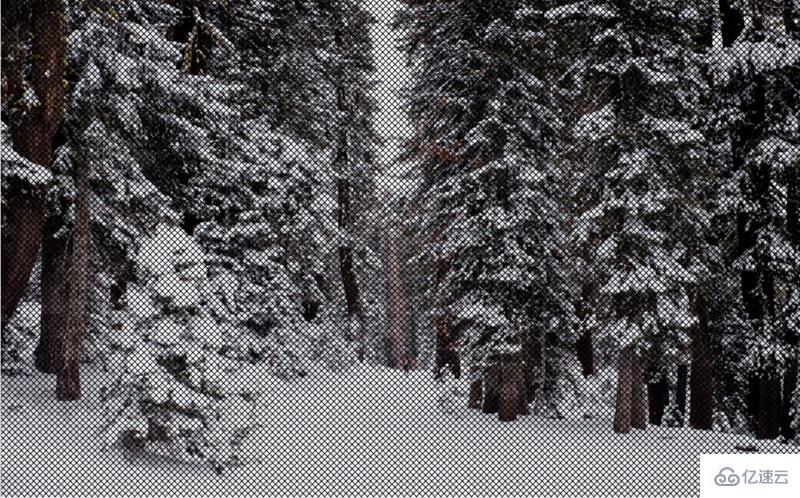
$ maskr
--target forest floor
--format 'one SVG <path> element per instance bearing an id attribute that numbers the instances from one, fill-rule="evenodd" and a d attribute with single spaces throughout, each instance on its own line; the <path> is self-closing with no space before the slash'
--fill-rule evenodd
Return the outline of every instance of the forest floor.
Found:
<path id="1" fill-rule="evenodd" d="M 427 371 L 405 373 L 374 366 L 358 366 L 344 373 L 319 371 L 292 383 L 275 380 L 258 413 L 264 429 L 251 441 L 250 450 L 260 461 L 218 476 L 208 468 L 194 465 L 126 459 L 118 448 L 102 449 L 98 392 L 106 374 L 86 368 L 84 400 L 72 404 L 53 401 L 54 378 L 40 375 L 2 379 L 2 495 L 167 494 L 416 494 L 607 494 L 698 494 L 698 454 L 735 452 L 735 446 L 755 444 L 763 452 L 779 445 L 758 443 L 745 437 L 684 429 L 650 428 L 627 435 L 612 434 L 609 420 L 552 420 L 528 415 L 513 423 L 501 423 L 495 417 L 464 409 L 444 414 L 438 400 L 442 390 Z M 778 451 L 796 451 L 800 448 L 782 446 Z"/>

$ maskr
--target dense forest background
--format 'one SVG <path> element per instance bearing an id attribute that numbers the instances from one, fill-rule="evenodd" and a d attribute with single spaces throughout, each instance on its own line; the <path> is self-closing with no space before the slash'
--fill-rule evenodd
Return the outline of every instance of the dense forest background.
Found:
<path id="1" fill-rule="evenodd" d="M 40 372 L 56 375 L 58 400 L 80 398 L 80 370 L 91 365 L 119 372 L 104 392 L 108 432 L 130 438 L 129 445 L 175 442 L 188 453 L 216 462 L 230 462 L 254 421 L 245 418 L 266 374 L 302 383 L 314 364 L 338 371 L 360 361 L 403 370 L 429 369 L 443 384 L 442 406 L 460 402 L 510 421 L 528 413 L 551 418 L 609 416 L 609 429 L 619 433 L 664 424 L 797 442 L 800 419 L 797 383 L 800 322 L 800 6 L 794 0 L 496 0 L 405 0 L 393 21 L 394 38 L 375 41 L 369 33 L 375 18 L 362 0 L 40 0 L 4 2 L 2 16 L 2 365 L 4 376 Z M 401 51 L 409 76 L 395 95 L 375 93 L 391 74 L 376 74 L 383 43 Z M 385 107 L 400 108 L 409 124 L 392 133 Z"/>

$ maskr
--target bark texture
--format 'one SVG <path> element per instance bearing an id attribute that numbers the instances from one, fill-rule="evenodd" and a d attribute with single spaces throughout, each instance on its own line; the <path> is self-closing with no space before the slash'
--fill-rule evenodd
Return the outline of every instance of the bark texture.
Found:
<path id="1" fill-rule="evenodd" d="M 681 416 L 681 424 L 684 425 L 687 405 L 688 372 L 688 365 L 682 364 L 677 367 L 676 398 L 676 402 L 677 408 Z"/>
<path id="2" fill-rule="evenodd" d="M 347 339 L 358 341 L 358 359 L 363 362 L 364 353 L 362 311 L 358 281 L 354 267 L 353 250 L 349 241 L 339 247 L 339 261 L 348 318 L 351 328 L 348 332 Z M 353 225 L 352 221 L 351 187 L 349 181 L 340 178 L 337 183 L 338 203 L 338 225 L 349 238 L 351 234 Z M 356 326 L 356 337 L 352 336 L 352 326 Z"/>
<path id="3" fill-rule="evenodd" d="M 581 365 L 583 377 L 594 375 L 595 371 L 594 359 L 593 338 L 591 331 L 586 330 L 581 334 L 576 343 L 578 359 Z"/>
<path id="4" fill-rule="evenodd" d="M 669 402 L 669 388 L 666 375 L 662 375 L 654 382 L 650 382 L 647 387 L 648 403 L 649 423 L 653 425 L 661 425 L 666 408 Z"/>
<path id="5" fill-rule="evenodd" d="M 633 373 L 633 359 L 634 353 L 631 345 L 621 349 L 618 361 L 618 375 L 613 430 L 617 433 L 626 433 L 630 432 L 632 419 Z"/>
<path id="6" fill-rule="evenodd" d="M 592 330 L 586 329 L 585 328 L 579 335 L 576 345 L 578 360 L 581 365 L 583 376 L 587 377 L 595 374 L 593 338 Z M 579 323 L 584 323 L 585 319 L 589 313 L 589 307 L 588 303 L 591 298 L 591 290 L 589 284 L 583 284 L 581 294 L 581 299 L 576 302 L 575 307 L 575 313 Z"/>
<path id="7" fill-rule="evenodd" d="M 470 387 L 468 401 L 468 408 L 475 409 L 480 409 L 482 401 L 483 395 L 483 383 L 481 379 L 477 379 L 470 382 Z"/>
<path id="8" fill-rule="evenodd" d="M 632 353 L 631 378 L 631 427 L 638 429 L 646 429 L 648 414 L 647 405 L 647 396 L 642 367 L 638 355 Z"/>
<path id="9" fill-rule="evenodd" d="M 698 319 L 698 323 L 693 329 L 691 335 L 691 360 L 689 426 L 696 429 L 710 430 L 713 426 L 713 368 L 709 338 L 709 322 L 707 310 L 707 302 L 703 293 L 698 293 L 695 297 L 695 309 Z"/>
<path id="10" fill-rule="evenodd" d="M 484 386 L 482 412 L 489 414 L 498 412 L 500 407 L 500 385 L 502 378 L 501 366 L 496 362 L 491 362 L 484 370 L 484 377 L 483 382 Z"/>
<path id="11" fill-rule="evenodd" d="M 36 368 L 43 373 L 54 374 L 58 372 L 61 367 L 63 348 L 63 337 L 70 313 L 68 297 L 70 291 L 69 258 L 68 249 L 69 241 L 64 237 L 56 239 L 52 238 L 43 242 L 42 247 L 42 302 L 41 331 L 38 344 L 34 353 L 34 360 Z"/>
<path id="12" fill-rule="evenodd" d="M 780 418 L 781 396 L 781 384 L 780 379 L 777 375 L 761 374 L 759 378 L 758 411 L 758 419 L 756 433 L 757 439 L 772 439 L 777 438 L 780 434 L 781 416 Z"/>
<path id="13" fill-rule="evenodd" d="M 524 390 L 524 380 L 521 362 L 516 358 L 509 358 L 502 362 L 501 373 L 501 383 L 499 399 L 498 416 L 499 420 L 508 422 L 516 420 L 517 416 L 521 414 L 521 404 L 520 400 L 525 397 Z"/>
<path id="14" fill-rule="evenodd" d="M 384 252 L 386 260 L 387 310 L 387 335 L 389 344 L 390 362 L 390 367 L 399 368 L 404 368 L 407 362 L 412 360 L 408 358 L 411 335 L 408 304 L 403 259 L 404 249 L 403 236 L 399 229 L 393 226 L 386 231 Z"/>
<path id="15" fill-rule="evenodd" d="M 63 359 L 57 374 L 56 393 L 57 399 L 67 401 L 80 399 L 81 393 L 79 364 L 82 339 L 86 328 L 89 269 L 90 259 L 90 211 L 89 204 L 88 165 L 79 158 L 75 176 L 76 188 L 75 223 L 72 233 L 72 248 L 69 267 L 69 284 L 67 314 L 63 339 Z"/>
<path id="16" fill-rule="evenodd" d="M 24 157 L 37 164 L 49 168 L 52 161 L 54 141 L 63 119 L 66 28 L 66 5 L 64 0 L 40 0 L 36 2 L 13 1 L 4 3 L 2 11 L 3 77 L 4 99 L 8 114 L 9 127 L 15 149 Z M 15 310 L 24 293 L 40 248 L 45 214 L 45 187 L 39 186 L 32 192 L 12 192 L 5 198 L 7 226 L 2 238 L 2 322 L 4 326 Z M 20 36 L 29 28 L 25 24 L 28 12 L 31 16 L 31 54 L 26 54 Z M 36 104 L 30 108 L 24 94 L 28 85 L 36 97 Z M 23 67 L 29 57 L 31 66 L 30 81 L 26 84 Z"/>

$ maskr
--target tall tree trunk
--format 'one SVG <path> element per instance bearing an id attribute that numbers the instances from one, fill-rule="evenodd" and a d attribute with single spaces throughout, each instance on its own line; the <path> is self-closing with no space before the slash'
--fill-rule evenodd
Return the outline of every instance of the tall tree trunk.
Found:
<path id="1" fill-rule="evenodd" d="M 767 111 L 766 81 L 758 74 L 753 81 L 752 89 L 746 104 L 742 109 L 746 122 L 733 131 L 732 144 L 732 157 L 734 168 L 747 174 L 753 187 L 753 196 L 759 204 L 760 213 L 744 211 L 737 213 L 737 255 L 744 255 L 758 244 L 758 235 L 764 228 L 765 219 L 770 211 L 769 200 L 771 196 L 772 175 L 771 164 L 748 165 L 747 156 L 760 138 L 761 130 Z M 741 290 L 744 308 L 747 318 L 757 332 L 765 333 L 767 322 L 775 322 L 775 283 L 769 260 L 761 257 L 740 272 Z M 755 414 L 756 435 L 760 438 L 774 438 L 780 427 L 781 396 L 780 378 L 775 371 L 776 365 L 765 365 L 753 373 L 755 377 L 749 384 L 748 411 Z M 756 387 L 759 393 L 752 392 Z"/>
<path id="2" fill-rule="evenodd" d="M 719 3 L 722 24 L 721 25 L 722 42 L 724 47 L 729 47 L 736 41 L 744 29 L 745 24 L 743 15 L 734 5 L 734 0 L 720 0 Z"/>
<path id="3" fill-rule="evenodd" d="M 348 242 L 339 247 L 339 260 L 348 318 L 348 328 L 347 339 L 357 341 L 358 347 L 358 357 L 361 362 L 364 358 L 364 335 L 362 319 L 362 311 L 359 288 L 354 266 L 352 243 L 349 239 L 352 234 L 351 187 L 348 180 L 340 178 L 337 183 L 339 210 L 339 226 L 344 232 L 348 238 Z M 353 337 L 352 328 L 356 328 L 356 336 Z"/>
<path id="4" fill-rule="evenodd" d="M 676 402 L 677 408 L 681 416 L 681 425 L 685 425 L 686 419 L 687 392 L 688 376 L 688 365 L 684 364 L 679 364 L 677 371 L 676 394 Z"/>
<path id="5" fill-rule="evenodd" d="M 756 434 L 757 439 L 772 439 L 777 438 L 780 434 L 780 429 L 781 421 L 780 417 L 781 397 L 781 386 L 780 377 L 762 373 L 759 378 L 758 419 Z"/>
<path id="6" fill-rule="evenodd" d="M 445 369 L 449 369 L 454 378 L 460 378 L 460 359 L 458 346 L 459 342 L 459 328 L 453 323 L 453 319 L 447 311 L 445 302 L 438 302 L 435 306 L 433 321 L 436 342 L 434 375 L 438 380 L 444 373 Z M 449 261 L 443 260 L 438 263 L 434 278 L 435 282 L 441 282 L 449 269 Z M 489 379 L 484 377 L 484 390 L 489 389 Z"/>
<path id="7" fill-rule="evenodd" d="M 710 430 L 713 426 L 713 371 L 712 364 L 706 353 L 699 353 L 703 355 L 693 358 L 691 365 L 690 395 L 689 418 L 689 426 L 696 429 L 701 429 Z"/>
<path id="8" fill-rule="evenodd" d="M 588 329 L 584 329 L 580 334 L 576 344 L 577 354 L 578 360 L 581 365 L 583 376 L 587 377 L 595 374 L 594 356 L 593 339 L 592 331 Z M 581 292 L 581 298 L 576 304 L 575 309 L 575 313 L 579 323 L 583 323 L 589 312 L 588 302 L 591 297 L 591 290 L 589 284 L 583 284 Z"/>
<path id="9" fill-rule="evenodd" d="M 90 216 L 89 201 L 88 166 L 82 156 L 76 166 L 75 178 L 76 188 L 75 213 L 75 223 L 72 233 L 72 249 L 69 264 L 68 306 L 66 319 L 61 325 L 66 328 L 63 339 L 63 359 L 57 374 L 56 393 L 57 399 L 67 401 L 76 400 L 81 397 L 80 374 L 79 364 L 82 339 L 86 329 L 87 309 L 90 235 L 89 230 Z"/>
<path id="10" fill-rule="evenodd" d="M 706 299 L 701 290 L 695 297 L 694 307 L 698 317 L 698 324 L 692 329 L 691 344 L 691 365 L 689 426 L 693 428 L 710 430 L 713 426 L 713 371 L 711 357 L 711 350 L 709 342 L 709 324 Z"/>
<path id="11" fill-rule="evenodd" d="M 470 387 L 468 399 L 468 408 L 475 409 L 480 409 L 482 404 L 483 396 L 483 386 L 482 379 L 478 378 L 470 382 Z"/>
<path id="12" fill-rule="evenodd" d="M 792 425 L 792 405 L 794 398 L 794 393 L 797 388 L 798 378 L 798 358 L 795 356 L 789 360 L 787 367 L 784 373 L 783 382 L 781 421 L 781 435 L 787 440 L 793 440 L 795 436 L 795 429 Z M 797 341 L 794 341 L 794 347 L 797 348 Z M 800 409 L 800 407 L 794 407 L 794 409 Z"/>
<path id="13" fill-rule="evenodd" d="M 501 384 L 502 378 L 501 365 L 496 361 L 490 361 L 484 370 L 484 375 L 483 382 L 484 386 L 482 412 L 489 414 L 498 412 L 500 407 Z"/>
<path id="14" fill-rule="evenodd" d="M 747 382 L 746 405 L 745 407 L 748 419 L 748 426 L 751 431 L 756 432 L 758 424 L 759 401 L 760 395 L 759 390 L 760 386 L 759 377 L 756 373 L 751 372 L 747 377 Z"/>
<path id="15" fill-rule="evenodd" d="M 350 115 L 345 95 L 346 89 L 342 81 L 335 81 L 337 109 L 344 119 L 338 122 L 338 140 L 336 154 L 334 161 L 334 170 L 338 176 L 337 185 L 338 209 L 338 225 L 347 241 L 339 247 L 339 260 L 348 318 L 348 327 L 347 340 L 357 340 L 357 358 L 363 362 L 365 353 L 364 330 L 360 292 L 354 265 L 352 242 L 353 230 L 352 189 L 351 180 L 352 174 L 350 160 L 350 143 L 347 130 L 352 124 L 348 119 Z M 337 28 L 333 32 L 335 48 L 343 49 L 343 40 L 341 31 Z M 352 330 L 355 326 L 356 338 L 352 337 Z"/>
<path id="16" fill-rule="evenodd" d="M 796 331 L 786 330 L 786 341 L 790 348 L 794 351 L 794 355 L 788 359 L 783 382 L 783 403 L 781 415 L 782 421 L 781 433 L 788 440 L 795 438 L 795 430 L 792 426 L 791 410 L 795 391 L 798 387 L 798 343 L 800 339 Z M 800 160 L 795 162 L 794 167 L 789 169 L 787 176 L 787 200 L 786 204 L 787 218 L 786 223 L 790 241 L 796 250 L 800 250 Z M 800 26 L 795 21 L 790 30 L 790 24 L 787 24 L 787 31 L 791 31 L 796 38 L 800 38 Z M 791 10 L 791 0 L 785 0 Z M 788 15 L 795 15 L 792 11 Z"/>
<path id="17" fill-rule="evenodd" d="M 5 87 L 4 97 L 9 116 L 9 127 L 15 148 L 24 158 L 49 169 L 52 159 L 55 138 L 63 119 L 65 90 L 63 78 L 65 67 L 66 7 L 64 0 L 40 0 L 31 6 L 20 2 L 8 2 L 3 9 L 3 76 Z M 45 212 L 45 186 L 40 186 L 28 195 L 13 193 L 6 198 L 7 228 L 2 238 L 2 321 L 3 327 L 12 315 L 24 293 L 40 248 Z M 28 108 L 28 101 L 25 97 L 26 86 L 23 72 L 25 52 L 18 36 L 23 28 L 21 10 L 32 8 L 33 29 L 30 88 L 35 95 L 37 104 L 32 108 Z"/>
<path id="18" fill-rule="evenodd" d="M 647 419 L 648 415 L 647 408 L 647 395 L 641 360 L 634 352 L 632 356 L 631 379 L 631 427 L 639 429 L 645 429 L 647 424 Z"/>
<path id="19" fill-rule="evenodd" d="M 649 422 L 653 425 L 661 425 L 666 407 L 669 402 L 669 388 L 666 375 L 662 374 L 656 381 L 648 384 L 648 402 Z"/>
<path id="20" fill-rule="evenodd" d="M 520 399 L 524 397 L 524 381 L 520 359 L 516 356 L 507 356 L 502 360 L 498 413 L 498 417 L 500 421 L 514 421 L 520 413 L 521 406 Z"/>
<path id="21" fill-rule="evenodd" d="M 627 433 L 631 430 L 631 425 L 633 386 L 633 346 L 626 346 L 620 350 L 618 362 L 618 373 L 614 420 L 613 429 L 615 433 Z"/>
<path id="22" fill-rule="evenodd" d="M 407 362 L 412 360 L 408 358 L 410 338 L 411 334 L 403 264 L 401 256 L 404 252 L 404 245 L 402 241 L 402 234 L 396 226 L 389 227 L 384 237 L 385 243 L 384 252 L 386 260 L 387 308 L 387 334 L 389 342 L 390 356 L 390 367 L 399 368 L 405 368 Z"/>
<path id="23" fill-rule="evenodd" d="M 595 372 L 594 359 L 593 338 L 591 330 L 584 330 L 581 334 L 576 343 L 578 358 L 581 365 L 583 377 L 593 376 Z"/>
<path id="24" fill-rule="evenodd" d="M 68 234 L 57 238 L 45 238 L 42 244 L 42 310 L 39 342 L 34 352 L 34 362 L 37 369 L 43 373 L 54 374 L 58 372 L 61 367 L 63 348 L 62 339 L 69 316 L 69 307 L 68 298 L 70 290 L 69 259 L 68 249 L 69 243 Z"/>

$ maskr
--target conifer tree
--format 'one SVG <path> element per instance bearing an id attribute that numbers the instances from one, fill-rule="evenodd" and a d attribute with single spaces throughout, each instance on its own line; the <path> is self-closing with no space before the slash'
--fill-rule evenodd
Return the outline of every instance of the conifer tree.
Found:
<path id="1" fill-rule="evenodd" d="M 136 257 L 138 284 L 130 286 L 127 294 L 128 314 L 124 329 L 114 338 L 124 357 L 119 376 L 104 391 L 107 436 L 112 440 L 118 440 L 127 450 L 145 451 L 182 460 L 208 462 L 220 472 L 224 467 L 241 463 L 241 444 L 256 423 L 251 417 L 258 384 L 255 378 L 247 376 L 250 357 L 246 354 L 241 329 L 231 322 L 230 311 L 223 299 L 226 289 L 208 276 L 204 252 L 196 242 L 171 221 L 159 223 L 152 235 L 144 239 Z"/>
<path id="2" fill-rule="evenodd" d="M 550 27 L 584 48 L 560 79 L 572 94 L 578 113 L 573 131 L 574 139 L 582 143 L 587 172 L 582 175 L 586 202 L 580 219 L 590 221 L 596 233 L 585 242 L 591 244 L 593 273 L 597 278 L 599 334 L 615 343 L 621 353 L 615 430 L 626 433 L 631 426 L 645 428 L 643 372 L 649 365 L 645 361 L 648 355 L 656 362 L 664 361 L 664 353 L 685 350 L 688 345 L 687 331 L 698 323 L 689 301 L 702 269 L 704 252 L 697 242 L 702 241 L 706 223 L 699 203 L 693 203 L 694 181 L 704 167 L 700 113 L 701 98 L 705 89 L 692 44 L 703 18 L 694 2 L 621 1 L 609 3 L 599 2 L 570 3 L 551 8 L 545 15 Z"/>
<path id="3" fill-rule="evenodd" d="M 796 385 L 797 329 L 798 260 L 797 213 L 798 101 L 797 97 L 800 66 L 800 52 L 797 39 L 792 36 L 793 17 L 782 12 L 777 3 L 768 2 L 746 5 L 735 2 L 722 2 L 721 46 L 711 55 L 709 63 L 712 71 L 720 133 L 717 138 L 722 157 L 718 209 L 732 242 L 729 255 L 739 283 L 737 318 L 740 351 L 727 351 L 727 362 L 737 361 L 738 369 L 749 373 L 742 383 L 747 385 L 747 412 L 753 429 L 759 438 L 772 439 L 782 433 L 789 436 L 789 400 Z"/>
<path id="4" fill-rule="evenodd" d="M 533 350 L 534 366 L 542 372 L 536 382 L 543 399 L 554 396 L 555 380 L 551 374 L 560 364 L 560 348 L 571 341 L 570 307 L 560 264 L 561 223 L 555 190 L 557 169 L 552 158 L 557 118 L 546 109 L 546 82 L 536 76 L 542 54 L 536 48 L 541 35 L 541 11 L 531 8 L 537 3 L 512 0 L 492 3 L 421 1 L 412 4 L 399 15 L 397 25 L 408 33 L 403 43 L 414 68 L 412 86 L 406 90 L 411 117 L 418 130 L 409 153 L 418 158 L 423 183 L 414 206 L 425 241 L 418 257 L 430 271 L 428 291 L 437 339 L 436 371 L 449 367 L 455 376 L 460 375 L 460 357 L 467 361 L 475 375 L 483 377 L 484 410 L 499 386 L 485 363 L 497 355 L 520 355 L 523 348 Z M 514 390 L 524 396 L 524 386 L 512 386 Z"/>

